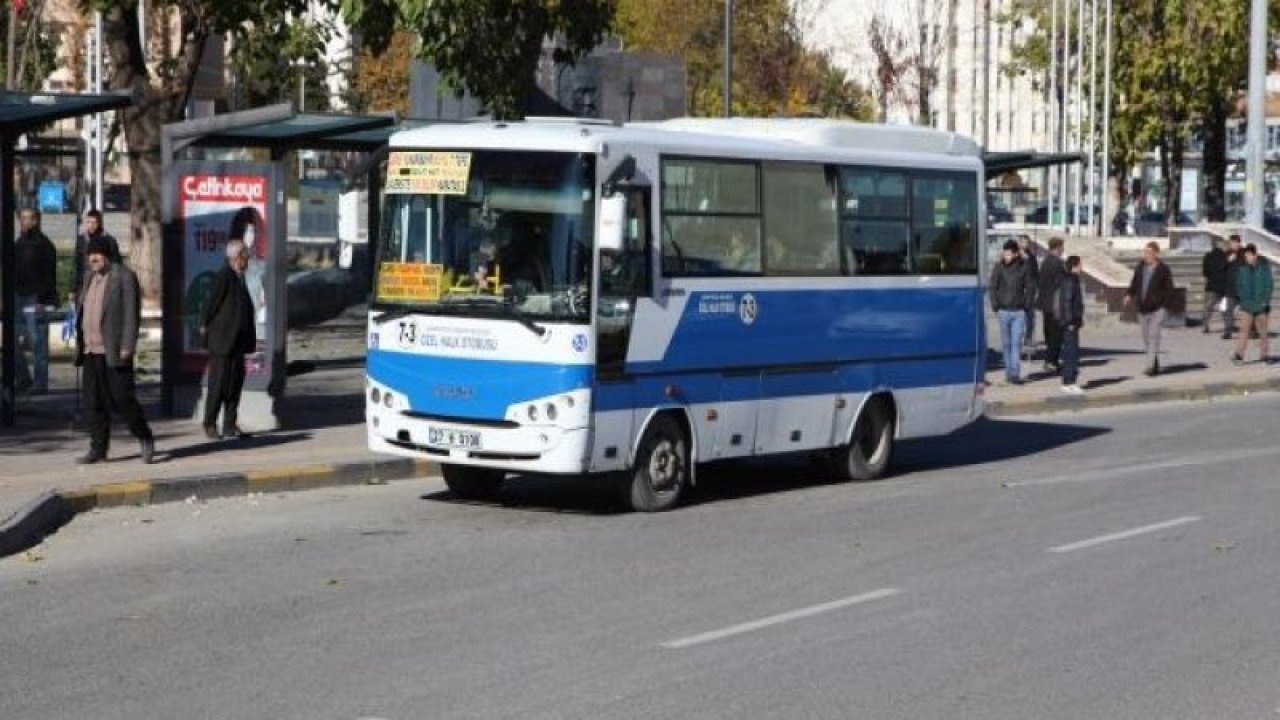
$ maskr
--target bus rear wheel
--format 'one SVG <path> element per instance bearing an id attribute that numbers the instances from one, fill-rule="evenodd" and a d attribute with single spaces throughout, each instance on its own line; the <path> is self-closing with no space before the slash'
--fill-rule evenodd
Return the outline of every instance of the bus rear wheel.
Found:
<path id="1" fill-rule="evenodd" d="M 468 500 L 490 500 L 496 498 L 505 475 L 505 471 L 469 466 L 445 464 L 442 468 L 442 474 L 446 485 L 455 497 Z"/>
<path id="2" fill-rule="evenodd" d="M 688 487 L 690 475 L 690 460 L 689 439 L 682 425 L 672 415 L 659 415 L 652 420 L 639 445 L 633 468 L 630 472 L 623 475 L 621 486 L 622 498 L 627 507 L 636 512 L 657 512 L 671 509 L 679 503 Z"/>
<path id="3" fill-rule="evenodd" d="M 894 449 L 894 418 L 892 409 L 888 402 L 879 398 L 873 398 L 864 408 L 855 425 L 849 443 L 833 451 L 833 464 L 841 479 L 855 481 L 871 481 L 883 477 L 890 466 Z"/>

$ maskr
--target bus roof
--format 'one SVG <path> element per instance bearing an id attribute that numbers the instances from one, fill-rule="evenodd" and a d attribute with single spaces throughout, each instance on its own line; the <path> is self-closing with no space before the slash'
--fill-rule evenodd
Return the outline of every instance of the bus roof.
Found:
<path id="1" fill-rule="evenodd" d="M 598 153 L 611 144 L 649 146 L 678 153 L 791 158 L 856 161 L 861 157 L 883 162 L 896 157 L 932 162 L 955 167 L 975 167 L 981 163 L 981 148 L 968 137 L 929 128 L 873 124 L 823 119 L 689 118 L 619 125 L 571 118 L 538 118 L 517 122 L 442 123 L 403 131 L 390 137 L 391 148 L 508 149 Z"/>

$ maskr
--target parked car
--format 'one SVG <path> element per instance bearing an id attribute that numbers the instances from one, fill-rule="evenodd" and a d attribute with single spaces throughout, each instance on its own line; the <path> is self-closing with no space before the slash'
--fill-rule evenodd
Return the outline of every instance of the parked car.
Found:
<path id="1" fill-rule="evenodd" d="M 1263 221 L 1264 229 L 1270 234 L 1280 236 L 1280 212 L 1270 211 L 1264 212 Z"/>
<path id="2" fill-rule="evenodd" d="M 1149 211 L 1139 216 L 1134 222 L 1134 233 L 1139 236 L 1150 237 L 1165 236 L 1167 232 L 1168 225 L 1165 211 Z M 1195 225 L 1195 221 L 1187 213 L 1179 212 L 1174 223 L 1175 227 L 1189 227 Z"/>
<path id="3" fill-rule="evenodd" d="M 106 185 L 103 189 L 103 211 L 128 211 L 131 206 L 131 186 L 126 184 L 115 183 Z"/>
<path id="4" fill-rule="evenodd" d="M 1133 234 L 1134 230 L 1130 213 L 1125 210 L 1119 210 L 1113 217 L 1111 221 L 1111 226 L 1112 234 L 1117 235 L 1128 235 Z"/>
<path id="5" fill-rule="evenodd" d="M 1014 221 L 1013 213 L 1004 207 L 996 205 L 987 205 L 988 215 L 988 227 L 993 226 L 999 223 L 1010 223 Z"/>

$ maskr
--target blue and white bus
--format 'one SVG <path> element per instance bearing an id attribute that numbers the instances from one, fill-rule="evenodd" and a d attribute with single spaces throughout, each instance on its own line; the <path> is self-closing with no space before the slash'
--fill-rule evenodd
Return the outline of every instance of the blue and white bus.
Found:
<path id="1" fill-rule="evenodd" d="M 979 148 L 967 138 L 932 130 L 822 120 L 684 119 L 629 125 L 557 120 L 439 125 L 400 132 L 391 139 L 367 359 L 367 428 L 372 450 L 438 461 L 451 492 L 470 499 L 491 496 L 511 473 L 591 475 L 617 484 L 628 506 L 641 511 L 665 510 L 680 502 L 701 463 L 795 452 L 821 453 L 841 477 L 867 481 L 887 472 L 897 440 L 949 433 L 981 415 L 985 348 L 980 261 L 984 172 Z"/>

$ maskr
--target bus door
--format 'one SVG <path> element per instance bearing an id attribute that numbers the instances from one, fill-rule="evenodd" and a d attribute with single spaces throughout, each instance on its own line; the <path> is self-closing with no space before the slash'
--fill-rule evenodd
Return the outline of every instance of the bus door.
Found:
<path id="1" fill-rule="evenodd" d="M 646 186 L 629 186 L 617 190 L 626 196 L 627 202 L 623 247 L 621 251 L 601 250 L 599 260 L 599 295 L 596 307 L 596 391 L 600 399 L 598 406 L 608 409 L 607 420 L 597 414 L 595 445 L 598 449 L 592 464 L 597 468 L 605 468 L 626 459 L 624 448 L 630 448 L 633 435 L 634 379 L 626 371 L 627 357 L 638 300 L 652 296 L 650 265 L 650 188 Z"/>

